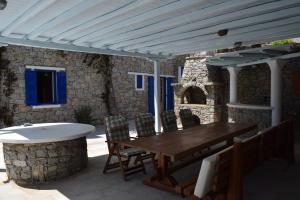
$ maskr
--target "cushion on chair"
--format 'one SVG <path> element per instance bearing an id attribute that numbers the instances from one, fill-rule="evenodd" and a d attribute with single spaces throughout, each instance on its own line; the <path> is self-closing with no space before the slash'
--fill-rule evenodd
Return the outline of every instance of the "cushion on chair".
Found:
<path id="1" fill-rule="evenodd" d="M 194 195 L 200 198 L 203 198 L 208 192 L 212 191 L 213 181 L 215 173 L 215 167 L 217 163 L 217 159 L 218 155 L 222 153 L 231 149 L 233 148 L 231 147 L 229 147 L 215 154 L 208 157 L 203 160 L 197 181 L 194 192 Z"/>
<path id="2" fill-rule="evenodd" d="M 166 132 L 174 131 L 178 130 L 177 125 L 177 119 L 174 111 L 165 111 L 164 112 L 163 111 L 161 115 L 162 125 L 165 133 Z"/>
<path id="3" fill-rule="evenodd" d="M 156 135 L 155 129 L 154 126 L 155 122 L 153 117 L 152 114 L 148 113 L 143 113 L 145 114 L 140 114 L 136 117 L 135 121 L 138 137 L 145 137 L 149 136 Z"/>
<path id="4" fill-rule="evenodd" d="M 128 123 L 126 119 L 120 115 L 116 115 L 118 116 L 110 116 L 105 118 L 105 122 L 106 126 L 107 136 L 109 141 L 115 141 L 128 140 L 130 137 L 129 132 Z"/>
<path id="5" fill-rule="evenodd" d="M 145 154 L 146 152 L 144 150 L 136 148 L 126 148 L 128 149 L 124 149 L 120 150 L 120 155 L 127 156 L 135 156 L 141 154 Z"/>

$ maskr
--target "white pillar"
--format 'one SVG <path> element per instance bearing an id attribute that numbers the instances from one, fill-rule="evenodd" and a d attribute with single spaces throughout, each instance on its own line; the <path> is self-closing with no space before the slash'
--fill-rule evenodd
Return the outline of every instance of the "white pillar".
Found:
<path id="1" fill-rule="evenodd" d="M 227 67 L 228 72 L 229 70 L 230 80 L 230 97 L 229 102 L 232 103 L 237 103 L 238 101 L 238 90 L 237 92 L 238 88 L 237 86 L 238 78 L 238 74 L 240 70 L 240 68 L 236 67 Z"/>
<path id="2" fill-rule="evenodd" d="M 155 129 L 157 133 L 161 133 L 161 127 L 160 110 L 160 61 L 158 60 L 154 60 L 154 100 L 155 118 Z"/>
<path id="3" fill-rule="evenodd" d="M 272 108 L 272 126 L 275 126 L 279 124 L 281 120 L 281 100 L 282 80 L 282 68 L 286 62 L 286 61 L 276 59 L 278 60 L 270 60 L 267 62 L 270 68 L 271 74 L 271 92 L 270 105 Z"/>

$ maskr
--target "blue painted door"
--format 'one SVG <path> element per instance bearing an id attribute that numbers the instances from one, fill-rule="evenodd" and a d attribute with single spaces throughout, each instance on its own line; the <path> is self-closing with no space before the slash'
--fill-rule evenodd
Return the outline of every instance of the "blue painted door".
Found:
<path id="1" fill-rule="evenodd" d="M 154 77 L 152 76 L 148 76 L 148 112 L 154 114 Z"/>
<path id="2" fill-rule="evenodd" d="M 174 101 L 173 88 L 171 84 L 173 83 L 173 78 L 169 77 L 168 77 L 166 78 L 165 79 L 165 106 L 164 105 L 165 110 L 173 110 L 174 108 Z"/>

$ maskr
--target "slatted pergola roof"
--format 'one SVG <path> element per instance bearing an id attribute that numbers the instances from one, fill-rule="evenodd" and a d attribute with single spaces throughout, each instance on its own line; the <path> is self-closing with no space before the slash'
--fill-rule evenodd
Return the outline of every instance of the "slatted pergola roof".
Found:
<path id="1" fill-rule="evenodd" d="M 293 44 L 289 44 L 274 46 L 267 46 L 260 48 L 256 48 L 231 52 L 227 53 L 221 53 L 215 56 L 207 58 L 205 62 L 210 65 L 225 67 L 240 67 L 259 64 L 263 63 L 267 63 L 269 60 L 274 59 L 287 60 L 300 57 L 300 44 L 296 43 L 291 43 Z"/>
<path id="2" fill-rule="evenodd" d="M 0 43 L 76 51 L 106 54 L 155 58 L 168 58 L 173 56 L 207 50 L 232 47 L 235 42 L 241 42 L 245 44 L 250 44 L 300 36 L 300 0 L 8 0 L 7 8 L 0 10 Z M 229 31 L 226 36 L 218 36 L 217 31 L 225 29 Z"/>

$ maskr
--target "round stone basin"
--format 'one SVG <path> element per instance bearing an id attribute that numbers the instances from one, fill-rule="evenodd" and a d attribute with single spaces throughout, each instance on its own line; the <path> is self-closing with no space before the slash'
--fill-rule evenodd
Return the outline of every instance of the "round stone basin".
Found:
<path id="1" fill-rule="evenodd" d="M 56 180 L 73 174 L 83 169 L 87 166 L 87 152 L 86 135 L 95 131 L 95 127 L 87 124 L 69 123 L 45 123 L 43 124 L 34 124 L 31 126 L 18 126 L 0 129 L 0 142 L 3 142 L 3 151 L 7 174 L 9 179 L 14 181 L 18 184 L 34 184 Z"/>

